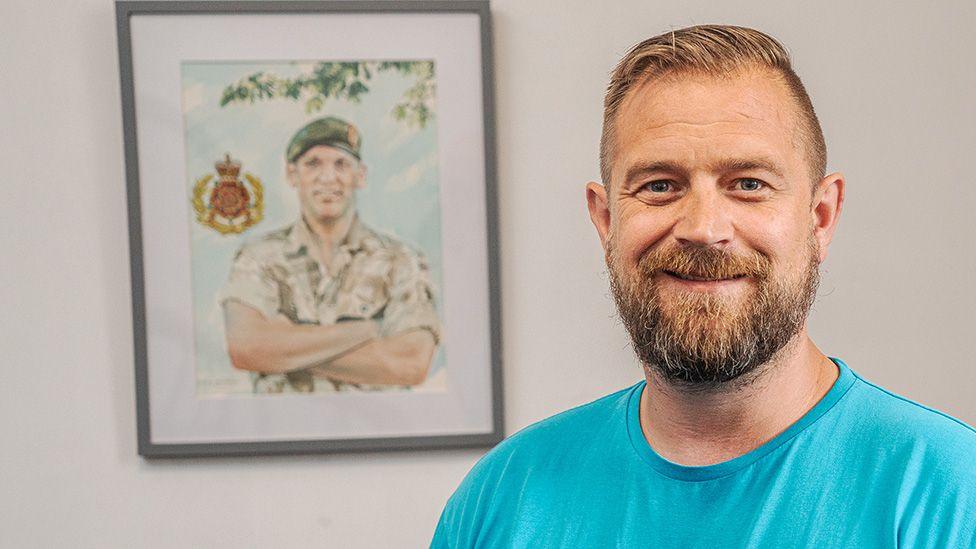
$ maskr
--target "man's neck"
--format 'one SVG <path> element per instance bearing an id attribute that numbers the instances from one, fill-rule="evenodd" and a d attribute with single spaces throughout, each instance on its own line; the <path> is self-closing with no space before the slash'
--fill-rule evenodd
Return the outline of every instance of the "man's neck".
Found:
<path id="1" fill-rule="evenodd" d="M 321 247 L 321 251 L 329 255 L 340 244 L 346 239 L 348 235 L 356 216 L 355 212 L 350 212 L 334 220 L 325 222 L 318 220 L 306 217 L 306 222 L 313 235 L 318 241 Z"/>
<path id="2" fill-rule="evenodd" d="M 640 401 L 640 419 L 644 436 L 655 451 L 667 460 L 683 465 L 700 466 L 724 462 L 747 453 L 778 435 L 808 412 L 829 390 L 838 376 L 837 366 L 819 351 L 807 335 L 805 328 L 746 383 L 731 384 L 728 388 L 695 392 L 668 384 L 651 368 L 646 368 L 647 384 Z"/>

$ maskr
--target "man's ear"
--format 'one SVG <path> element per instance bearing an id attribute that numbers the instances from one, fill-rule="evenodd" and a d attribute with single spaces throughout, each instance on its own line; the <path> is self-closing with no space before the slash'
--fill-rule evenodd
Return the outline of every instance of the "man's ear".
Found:
<path id="1" fill-rule="evenodd" d="M 606 252 L 607 241 L 611 226 L 611 221 L 608 192 L 604 185 L 592 181 L 586 184 L 586 197 L 588 210 L 592 222 L 598 233 L 602 246 Z"/>
<path id="2" fill-rule="evenodd" d="M 359 173 L 358 180 L 356 184 L 356 188 L 361 189 L 366 187 L 367 183 L 367 165 L 360 161 L 359 164 Z"/>
<path id="3" fill-rule="evenodd" d="M 297 188 L 298 184 L 298 180 L 297 165 L 295 162 L 286 162 L 286 178 L 290 187 Z"/>
<path id="4" fill-rule="evenodd" d="M 829 245 L 832 240 L 841 212 L 845 193 L 845 183 L 844 176 L 837 171 L 826 176 L 818 182 L 818 188 L 813 200 L 811 212 L 814 229 L 814 235 L 819 245 L 820 253 L 820 263 L 826 259 Z"/>

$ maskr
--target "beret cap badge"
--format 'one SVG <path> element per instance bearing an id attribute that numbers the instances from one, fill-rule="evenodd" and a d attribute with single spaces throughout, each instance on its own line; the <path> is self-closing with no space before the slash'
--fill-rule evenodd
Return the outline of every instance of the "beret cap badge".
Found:
<path id="1" fill-rule="evenodd" d="M 293 162 L 314 146 L 321 145 L 331 146 L 343 150 L 360 160 L 361 137 L 358 129 L 350 123 L 337 117 L 330 116 L 311 121 L 294 134 L 286 149 L 286 158 L 289 163 Z"/>

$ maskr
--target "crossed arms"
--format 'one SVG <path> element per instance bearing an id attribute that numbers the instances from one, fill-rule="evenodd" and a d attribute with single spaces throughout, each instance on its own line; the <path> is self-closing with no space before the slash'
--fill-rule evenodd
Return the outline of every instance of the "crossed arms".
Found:
<path id="1" fill-rule="evenodd" d="M 436 343 L 432 332 L 419 328 L 382 336 L 378 322 L 371 320 L 352 320 L 329 325 L 307 325 L 295 324 L 282 315 L 267 319 L 260 311 L 237 301 L 229 300 L 224 302 L 225 323 L 228 352 L 232 363 L 236 368 L 270 374 L 278 374 L 310 368 L 316 376 L 350 383 L 402 385 L 417 385 L 425 380 L 434 354 Z"/>

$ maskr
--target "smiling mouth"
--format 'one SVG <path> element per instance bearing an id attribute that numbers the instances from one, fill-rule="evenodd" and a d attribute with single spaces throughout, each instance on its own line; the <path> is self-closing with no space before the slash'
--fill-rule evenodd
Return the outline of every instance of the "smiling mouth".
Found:
<path id="1" fill-rule="evenodd" d="M 699 282 L 717 282 L 733 280 L 743 278 L 747 275 L 737 275 L 726 278 L 716 278 L 701 276 L 696 276 L 691 274 L 679 273 L 671 271 L 662 271 L 666 274 L 670 276 L 681 280 Z"/>
<path id="2" fill-rule="evenodd" d="M 342 197 L 342 192 L 331 192 L 317 191 L 312 193 L 313 197 L 319 200 L 328 201 L 339 201 Z"/>

